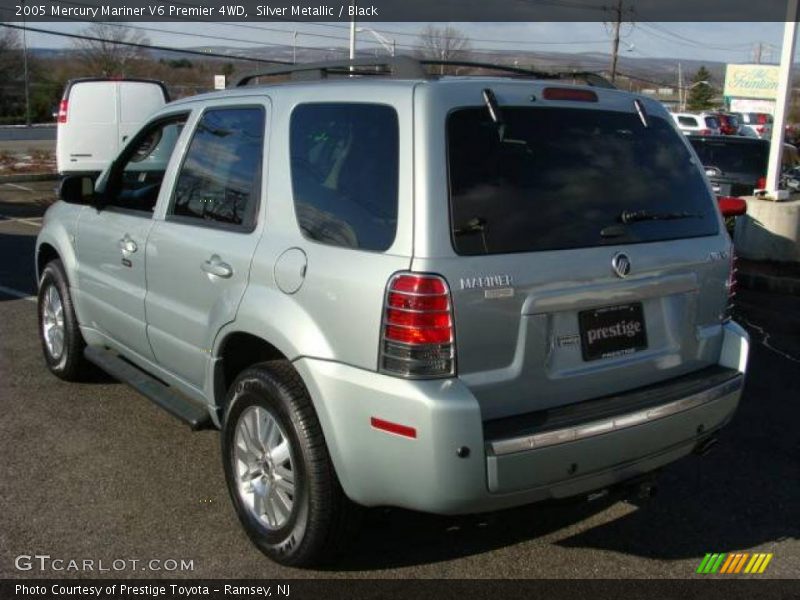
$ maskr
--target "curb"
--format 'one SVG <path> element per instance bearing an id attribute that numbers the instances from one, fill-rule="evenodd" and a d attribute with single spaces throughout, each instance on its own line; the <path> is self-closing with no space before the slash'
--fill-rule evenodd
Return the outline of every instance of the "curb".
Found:
<path id="1" fill-rule="evenodd" d="M 57 181 L 60 176 L 56 173 L 32 173 L 30 174 L 26 174 L 4 175 L 0 176 L 0 184 L 7 183 L 36 182 L 39 181 Z"/>
<path id="2" fill-rule="evenodd" d="M 783 294 L 800 296 L 800 279 L 788 277 L 781 277 L 740 271 L 739 270 L 736 275 L 737 282 L 741 287 L 757 291 L 764 291 Z"/>

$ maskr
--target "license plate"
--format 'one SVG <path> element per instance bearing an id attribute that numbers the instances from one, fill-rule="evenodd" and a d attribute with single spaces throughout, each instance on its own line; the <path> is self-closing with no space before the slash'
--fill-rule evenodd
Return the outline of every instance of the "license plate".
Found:
<path id="1" fill-rule="evenodd" d="M 642 303 L 633 303 L 583 311 L 579 313 L 579 322 L 583 360 L 589 361 L 631 354 L 647 347 L 647 340 Z"/>

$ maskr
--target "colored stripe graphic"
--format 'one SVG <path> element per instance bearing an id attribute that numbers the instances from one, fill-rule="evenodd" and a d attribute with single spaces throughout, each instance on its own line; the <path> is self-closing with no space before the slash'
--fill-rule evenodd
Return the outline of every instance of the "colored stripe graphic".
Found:
<path id="1" fill-rule="evenodd" d="M 753 554 L 753 555 L 747 566 L 744 571 L 746 573 L 756 572 L 764 558 L 764 554 L 758 554 Z"/>
<path id="2" fill-rule="evenodd" d="M 732 553 L 728 554 L 724 553 L 707 553 L 696 570 L 697 574 L 737 574 L 741 573 L 748 574 L 757 574 L 764 573 L 769 563 L 773 557 L 773 553 Z"/>
<path id="3" fill-rule="evenodd" d="M 773 557 L 773 553 L 768 553 L 765 557 L 763 562 L 762 562 L 758 571 L 757 572 L 762 574 L 765 570 L 767 566 Z"/>
<path id="4" fill-rule="evenodd" d="M 736 565 L 735 570 L 731 571 L 738 574 L 742 569 L 749 555 L 748 553 L 740 554 L 740 558 Z"/>
<path id="5" fill-rule="evenodd" d="M 729 554 L 727 559 L 724 563 L 720 571 L 720 573 L 728 573 L 731 565 L 733 564 L 734 559 L 735 555 L 733 554 Z"/>
<path id="6" fill-rule="evenodd" d="M 696 573 L 705 573 L 705 568 L 710 560 L 710 559 L 712 555 L 707 553 L 697 569 Z"/>

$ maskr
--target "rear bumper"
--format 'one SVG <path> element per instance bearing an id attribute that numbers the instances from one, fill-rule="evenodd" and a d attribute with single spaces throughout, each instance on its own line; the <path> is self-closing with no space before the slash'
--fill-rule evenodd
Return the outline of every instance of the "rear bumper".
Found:
<path id="1" fill-rule="evenodd" d="M 649 472 L 686 455 L 730 420 L 739 401 L 748 351 L 747 334 L 733 322 L 726 325 L 720 365 L 728 370 L 728 377 L 679 397 L 668 397 L 658 404 L 548 429 L 505 438 L 487 438 L 477 400 L 460 380 L 408 381 L 329 362 L 303 358 L 295 363 L 312 396 L 339 479 L 350 499 L 368 506 L 388 505 L 441 514 L 480 512 L 587 493 Z M 373 417 L 415 429 L 415 439 L 389 433 L 370 426 Z"/>

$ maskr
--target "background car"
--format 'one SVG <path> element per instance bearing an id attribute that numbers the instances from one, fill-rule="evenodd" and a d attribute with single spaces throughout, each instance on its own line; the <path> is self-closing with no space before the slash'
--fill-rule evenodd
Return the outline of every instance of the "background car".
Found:
<path id="1" fill-rule="evenodd" d="M 672 117 L 682 132 L 688 135 L 694 134 L 703 136 L 712 135 L 721 135 L 720 122 L 717 116 L 711 113 L 701 113 L 697 114 L 689 113 L 672 113 Z"/>
<path id="2" fill-rule="evenodd" d="M 743 112 L 744 113 L 733 113 L 738 119 L 742 128 L 745 132 L 745 135 L 754 134 L 756 138 L 767 139 L 771 136 L 773 119 L 772 115 L 767 113 Z"/>
<path id="3" fill-rule="evenodd" d="M 716 196 L 750 196 L 757 190 L 765 188 L 769 156 L 770 144 L 769 140 L 740 136 L 689 136 L 689 140 L 702 163 Z M 800 160 L 797 148 L 789 144 L 785 144 L 782 160 L 782 173 L 796 172 Z"/>
<path id="4" fill-rule="evenodd" d="M 720 124 L 720 131 L 722 135 L 739 135 L 741 126 L 736 115 L 725 113 L 719 113 L 716 115 Z"/>

